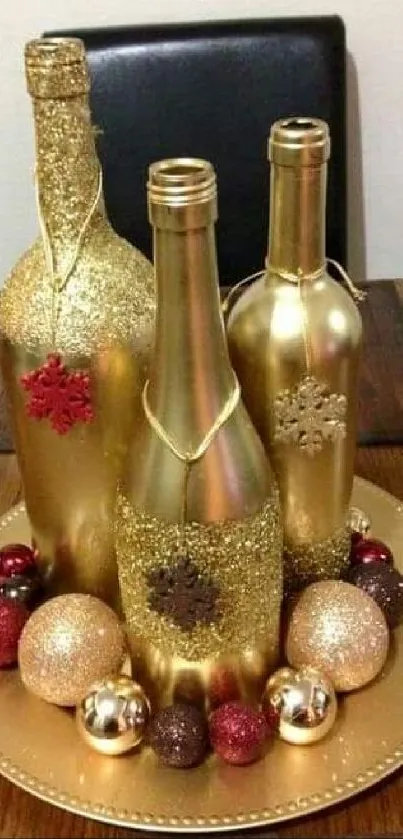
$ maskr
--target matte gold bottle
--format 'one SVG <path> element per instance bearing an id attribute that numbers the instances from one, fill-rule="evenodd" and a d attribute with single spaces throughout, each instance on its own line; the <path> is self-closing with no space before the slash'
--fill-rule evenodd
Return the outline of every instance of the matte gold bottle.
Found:
<path id="1" fill-rule="evenodd" d="M 239 390 L 229 359 L 220 305 L 213 225 L 217 217 L 215 173 L 208 162 L 195 159 L 176 159 L 159 162 L 150 167 L 148 189 L 149 215 L 154 231 L 154 256 L 158 295 L 156 347 L 147 387 L 144 392 L 144 416 L 140 432 L 135 434 L 127 473 L 118 499 L 116 533 L 118 563 L 123 605 L 131 637 L 134 671 L 160 705 L 179 698 L 210 703 L 235 695 L 256 698 L 278 654 L 280 608 L 282 593 L 282 538 L 277 487 L 263 447 L 239 397 Z"/>
<path id="2" fill-rule="evenodd" d="M 110 519 L 129 434 L 133 434 L 154 333 L 155 298 L 152 266 L 140 253 L 114 233 L 104 213 L 99 162 L 96 153 L 88 100 L 89 80 L 83 43 L 74 39 L 40 39 L 27 44 L 25 53 L 27 85 L 33 101 L 36 142 L 36 172 L 39 215 L 42 221 L 42 235 L 17 263 L 0 294 L 1 366 L 10 407 L 16 448 L 22 475 L 26 505 L 40 557 L 53 573 L 54 591 L 89 591 L 115 604 L 117 595 L 117 573 Z M 74 386 L 88 383 L 93 421 L 71 421 L 76 406 Z M 65 405 L 67 375 L 72 401 Z M 37 378 L 32 394 L 23 383 Z M 30 416 L 34 391 L 36 416 Z"/>
<path id="3" fill-rule="evenodd" d="M 270 225 L 266 274 L 243 294 L 232 309 L 228 323 L 228 336 L 231 358 L 241 384 L 245 403 L 271 458 L 279 483 L 284 516 L 285 538 L 285 585 L 289 588 L 299 587 L 313 580 L 338 576 L 348 559 L 349 537 L 346 521 L 352 485 L 356 439 L 357 375 L 361 344 L 361 318 L 354 303 L 343 287 L 329 276 L 326 269 L 325 242 L 325 213 L 327 162 L 331 150 L 328 126 L 323 121 L 300 118 L 279 121 L 272 126 L 269 142 L 271 177 Z"/>

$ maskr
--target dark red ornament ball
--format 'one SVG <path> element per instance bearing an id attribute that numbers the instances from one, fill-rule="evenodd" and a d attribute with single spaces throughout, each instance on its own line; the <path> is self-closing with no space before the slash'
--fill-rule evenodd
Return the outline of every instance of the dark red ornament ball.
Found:
<path id="1" fill-rule="evenodd" d="M 231 764 L 238 765 L 248 765 L 261 757 L 265 742 L 270 732 L 264 714 L 238 701 L 233 701 L 222 705 L 211 714 L 209 722 L 210 741 L 214 750 L 222 759 Z"/>
<path id="2" fill-rule="evenodd" d="M 206 720 L 204 714 L 195 707 L 184 703 L 176 703 L 157 712 L 151 722 L 149 730 L 149 743 L 162 762 L 171 767 L 180 768 L 189 768 L 202 762 L 206 754 L 208 746 L 208 733 Z"/>
<path id="3" fill-rule="evenodd" d="M 353 566 L 370 564 L 374 562 L 383 562 L 392 566 L 394 562 L 393 555 L 391 551 L 387 545 L 379 539 L 371 538 L 364 538 L 352 544 L 350 556 L 350 561 Z"/>
<path id="4" fill-rule="evenodd" d="M 359 531 L 352 531 L 351 534 L 351 545 L 353 549 L 359 542 L 363 541 L 364 537 L 364 535 Z"/>
<path id="5" fill-rule="evenodd" d="M 23 576 L 34 575 L 37 571 L 37 565 L 33 549 L 27 545 L 21 544 L 10 544 L 0 548 L 0 577 L 7 578 L 17 576 Z"/>
<path id="6" fill-rule="evenodd" d="M 38 575 L 33 576 L 22 576 L 0 577 L 0 598 L 6 598 L 26 604 L 28 608 L 32 609 L 37 606 L 43 593 L 41 581 Z"/>
<path id="7" fill-rule="evenodd" d="M 403 617 L 403 576 L 395 569 L 385 562 L 373 562 L 366 565 L 360 565 L 349 568 L 348 581 L 360 588 L 367 594 L 374 599 L 384 614 L 389 627 L 393 629 L 400 623 Z"/>
<path id="8" fill-rule="evenodd" d="M 28 618 L 30 613 L 24 604 L 8 599 L 0 599 L 0 667 L 6 667 L 15 664 L 18 656 L 18 644 L 21 633 Z"/>

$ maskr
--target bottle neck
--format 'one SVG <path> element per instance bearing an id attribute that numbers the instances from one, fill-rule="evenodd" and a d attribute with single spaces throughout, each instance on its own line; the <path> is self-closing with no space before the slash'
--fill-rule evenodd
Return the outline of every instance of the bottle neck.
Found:
<path id="1" fill-rule="evenodd" d="M 154 259 L 158 299 L 155 354 L 150 374 L 148 395 L 151 408 L 166 430 L 185 448 L 197 446 L 215 421 L 219 412 L 233 391 L 234 376 L 229 359 L 221 310 L 213 224 L 181 232 L 154 227 Z"/>
<path id="2" fill-rule="evenodd" d="M 62 99 L 38 98 L 33 100 L 36 143 L 36 168 L 38 197 L 57 268 L 58 257 L 62 257 L 67 249 L 73 248 L 96 195 L 99 175 L 99 163 L 97 157 L 88 101 L 88 96 L 85 94 Z"/>
<path id="3" fill-rule="evenodd" d="M 310 166 L 286 166 L 271 164 L 270 219 L 268 253 L 268 266 L 271 274 L 280 274 L 284 273 L 300 276 L 314 274 L 325 267 L 325 224 L 327 164 L 316 167 Z"/>

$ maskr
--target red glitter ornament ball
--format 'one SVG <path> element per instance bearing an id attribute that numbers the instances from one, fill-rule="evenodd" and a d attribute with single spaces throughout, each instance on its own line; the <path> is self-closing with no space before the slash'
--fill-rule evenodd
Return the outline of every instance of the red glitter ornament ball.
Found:
<path id="1" fill-rule="evenodd" d="M 18 655 L 18 644 L 21 633 L 28 618 L 30 613 L 23 603 L 8 599 L 0 599 L 0 667 L 6 667 L 16 663 Z"/>
<path id="2" fill-rule="evenodd" d="M 352 544 L 350 556 L 350 561 L 353 566 L 370 564 L 374 562 L 384 562 L 390 565 L 394 564 L 393 554 L 387 545 L 379 539 L 371 538 L 365 538 Z"/>
<path id="3" fill-rule="evenodd" d="M 4 578 L 8 578 L 16 576 L 29 576 L 34 575 L 37 571 L 37 565 L 34 552 L 29 546 L 15 543 L 3 546 L 0 550 L 0 576 Z"/>
<path id="4" fill-rule="evenodd" d="M 231 701 L 221 706 L 211 714 L 209 722 L 209 732 L 211 745 L 217 754 L 228 763 L 236 765 L 248 765 L 261 757 L 265 741 L 270 732 L 264 714 L 238 701 Z"/>

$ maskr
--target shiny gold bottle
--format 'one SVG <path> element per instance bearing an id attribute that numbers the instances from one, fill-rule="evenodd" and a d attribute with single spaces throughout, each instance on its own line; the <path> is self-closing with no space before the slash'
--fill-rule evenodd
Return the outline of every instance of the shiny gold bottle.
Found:
<path id="1" fill-rule="evenodd" d="M 177 699 L 212 702 L 233 695 L 256 697 L 278 653 L 280 608 L 282 593 L 282 536 L 277 488 L 263 446 L 239 398 L 239 388 L 229 361 L 220 306 L 213 225 L 217 215 L 215 174 L 209 162 L 195 159 L 176 159 L 159 162 L 150 167 L 148 188 L 149 216 L 154 229 L 154 254 L 158 299 L 155 355 L 143 400 L 144 416 L 140 432 L 136 432 L 124 484 L 118 496 L 116 533 L 118 565 L 123 605 L 131 637 L 135 673 L 161 704 Z"/>
<path id="2" fill-rule="evenodd" d="M 346 520 L 352 485 L 356 438 L 357 374 L 361 343 L 361 318 L 354 303 L 342 286 L 330 277 L 326 269 L 325 244 L 325 212 L 327 161 L 331 152 L 328 126 L 323 121 L 300 118 L 279 121 L 273 125 L 269 141 L 269 156 L 271 163 L 271 194 L 269 244 L 265 277 L 254 283 L 240 298 L 229 316 L 228 335 L 231 359 L 241 382 L 245 403 L 272 460 L 279 483 L 284 516 L 285 538 L 285 586 L 294 588 L 316 579 L 338 576 L 348 558 L 349 540 Z"/>
<path id="3" fill-rule="evenodd" d="M 23 480 L 25 498 L 33 535 L 43 562 L 52 567 L 54 589 L 90 592 L 115 603 L 117 592 L 117 577 L 110 518 L 129 433 L 133 434 L 148 357 L 153 342 L 155 303 L 152 265 L 137 251 L 114 233 L 104 213 L 100 167 L 96 153 L 88 100 L 89 80 L 83 42 L 73 39 L 42 39 L 27 43 L 25 55 L 27 83 L 33 102 L 36 142 L 36 178 L 38 209 L 43 234 L 16 264 L 0 294 L 1 368 L 10 405 L 15 442 Z M 75 414 L 74 387 L 88 389 L 90 402 L 83 412 Z M 73 401 L 65 405 L 67 381 Z M 29 380 L 34 390 L 26 390 Z"/>

